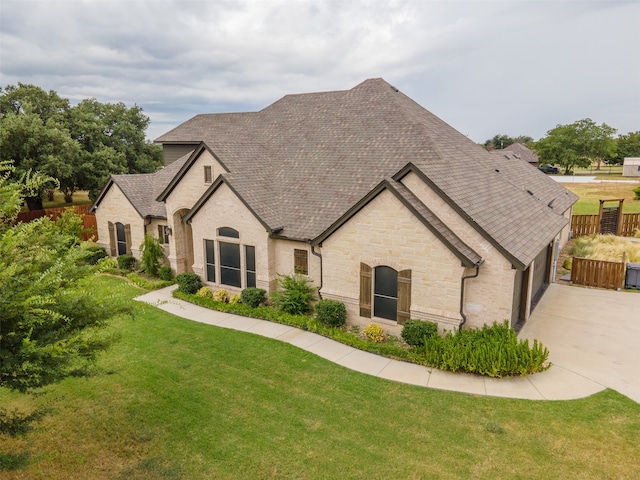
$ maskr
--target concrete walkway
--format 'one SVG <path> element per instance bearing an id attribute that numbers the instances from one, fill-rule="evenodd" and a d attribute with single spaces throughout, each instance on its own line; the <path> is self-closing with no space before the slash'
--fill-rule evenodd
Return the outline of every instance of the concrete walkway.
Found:
<path id="1" fill-rule="evenodd" d="M 172 314 L 191 320 L 219 327 L 232 329 L 255 334 L 285 342 L 313 353 L 321 357 L 350 369 L 389 380 L 431 388 L 463 392 L 478 395 L 539 400 L 562 400 L 586 397 L 604 389 L 605 385 L 589 378 L 581 373 L 561 366 L 552 366 L 548 371 L 524 377 L 495 379 L 478 375 L 448 372 L 391 359 L 355 349 L 317 334 L 280 324 L 206 309 L 172 297 L 171 291 L 177 287 L 174 286 L 141 295 L 137 300 L 145 302 Z"/>

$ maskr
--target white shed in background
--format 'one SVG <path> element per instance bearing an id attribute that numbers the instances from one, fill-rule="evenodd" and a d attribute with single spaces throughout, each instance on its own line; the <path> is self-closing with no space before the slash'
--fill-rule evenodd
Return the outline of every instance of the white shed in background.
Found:
<path id="1" fill-rule="evenodd" d="M 631 177 L 635 176 L 640 177 L 640 157 L 625 157 L 623 165 L 623 176 L 627 176 Z"/>

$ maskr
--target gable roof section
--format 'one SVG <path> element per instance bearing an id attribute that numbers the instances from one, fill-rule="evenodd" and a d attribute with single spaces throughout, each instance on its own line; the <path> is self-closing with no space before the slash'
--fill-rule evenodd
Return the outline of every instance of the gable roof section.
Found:
<path id="1" fill-rule="evenodd" d="M 479 265 L 483 260 L 480 255 L 467 245 L 454 233 L 404 185 L 392 179 L 385 179 L 358 202 L 324 232 L 313 241 L 312 245 L 318 245 L 328 238 L 343 225 L 359 212 L 383 191 L 388 190 L 417 218 L 453 253 L 461 260 L 463 266 L 472 267 Z"/>
<path id="2" fill-rule="evenodd" d="M 157 196 L 176 175 L 192 153 L 185 155 L 168 166 L 163 168 L 157 172 L 149 174 L 130 174 L 112 175 L 107 183 L 100 193 L 90 210 L 95 211 L 113 184 L 117 185 L 139 215 L 143 218 L 151 217 L 154 218 L 166 218 L 166 211 L 165 204 L 156 200 Z"/>
<path id="3" fill-rule="evenodd" d="M 409 163 L 468 221 L 521 268 L 527 265 L 567 222 L 561 214 L 575 202 L 576 197 L 554 181 L 524 162 L 515 162 L 491 154 L 381 79 L 370 79 L 349 90 L 286 96 L 259 112 L 198 116 L 159 138 L 159 142 L 179 143 L 182 135 L 186 143 L 201 139 L 228 170 L 224 175 L 225 181 L 271 231 L 282 228 L 281 237 L 300 240 L 318 239 L 386 178 L 394 177 Z"/>
<path id="4" fill-rule="evenodd" d="M 204 151 L 208 151 L 220 164 L 226 171 L 228 171 L 223 162 L 202 142 L 200 142 L 196 149 L 188 154 L 186 159 L 182 158 L 178 169 L 157 195 L 155 199 L 158 202 L 164 202 L 191 167 L 197 160 Z M 179 162 L 173 162 L 168 168 Z"/>
<path id="5" fill-rule="evenodd" d="M 538 164 L 538 157 L 536 152 L 530 149 L 521 143 L 515 143 L 503 149 L 499 149 L 493 150 L 490 152 L 495 155 L 500 155 L 504 157 L 513 157 L 512 160 L 521 160 L 531 164 Z"/>
<path id="6" fill-rule="evenodd" d="M 273 233 L 280 229 L 277 228 L 273 229 L 260 218 L 253 209 L 237 192 L 232 185 L 228 182 L 223 174 L 218 176 L 212 184 L 184 217 L 184 222 L 190 222 L 211 197 L 219 188 L 222 184 L 226 184 L 254 216 L 265 228 L 268 232 Z"/>

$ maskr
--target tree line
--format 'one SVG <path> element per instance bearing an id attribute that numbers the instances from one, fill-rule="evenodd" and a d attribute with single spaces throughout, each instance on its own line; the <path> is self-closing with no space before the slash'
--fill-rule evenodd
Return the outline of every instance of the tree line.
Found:
<path id="1" fill-rule="evenodd" d="M 19 83 L 0 88 L 0 149 L 3 161 L 11 161 L 15 169 L 12 175 L 17 181 L 36 171 L 49 176 L 56 181 L 39 185 L 38 190 L 30 193 L 25 200 L 30 210 L 42 209 L 42 199 L 44 192 L 58 188 L 63 192 L 66 202 L 72 203 L 75 191 L 87 190 L 91 199 L 95 198 L 111 174 L 136 173 L 153 173 L 162 165 L 162 148 L 144 140 L 149 119 L 138 106 L 128 107 L 123 103 L 102 103 L 94 99 L 85 99 L 72 106 L 69 100 L 60 96 L 53 90 L 46 91 L 35 85 Z"/>
<path id="2" fill-rule="evenodd" d="M 621 165 L 625 157 L 640 157 L 640 131 L 630 132 L 626 134 L 620 134 L 616 137 L 617 130 L 605 123 L 598 125 L 592 120 L 588 118 L 564 125 L 559 125 L 548 131 L 546 136 L 535 142 L 532 137 L 523 135 L 516 137 L 500 134 L 496 135 L 483 144 L 488 150 L 501 149 L 506 149 L 514 143 L 522 143 L 536 152 L 540 163 L 560 166 L 567 175 L 577 167 L 586 168 L 595 163 L 599 170 L 602 163 L 610 165 Z"/>

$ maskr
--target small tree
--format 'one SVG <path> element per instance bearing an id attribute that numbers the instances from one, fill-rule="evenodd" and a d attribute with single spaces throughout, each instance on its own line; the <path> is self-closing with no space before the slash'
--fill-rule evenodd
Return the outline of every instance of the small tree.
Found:
<path id="1" fill-rule="evenodd" d="M 88 265 L 87 259 L 92 253 L 87 249 L 92 243 L 80 243 L 73 219 L 68 217 L 55 222 L 46 217 L 31 222 L 12 225 L 23 199 L 21 186 L 7 181 L 11 165 L 0 163 L 0 221 L 0 259 L 0 366 L 0 387 L 27 393 L 85 371 L 98 354 L 110 344 L 110 338 L 99 331 L 115 314 L 131 309 L 129 305 L 99 298 L 84 281 L 96 273 L 96 267 Z M 27 424 L 36 417 L 28 415 L 21 418 L 0 410 L 0 432 L 8 433 L 25 431 L 19 423 Z"/>
<path id="2" fill-rule="evenodd" d="M 139 246 L 142 252 L 141 261 L 143 271 L 148 274 L 154 276 L 158 276 L 158 272 L 161 265 L 161 261 L 164 257 L 164 251 L 157 238 L 145 234 L 143 243 Z"/>
<path id="3" fill-rule="evenodd" d="M 312 281 L 304 276 L 297 274 L 292 275 L 279 275 L 279 282 L 280 290 L 272 293 L 272 298 L 275 306 L 284 312 L 296 315 L 309 313 L 311 309 L 310 303 L 315 300 L 315 289 L 311 285 Z"/>

